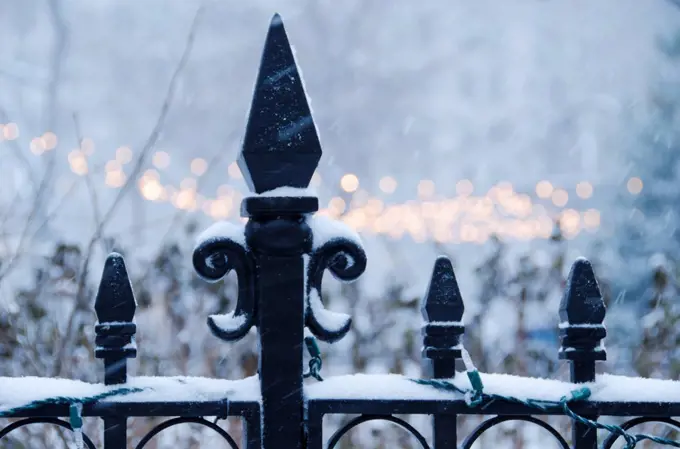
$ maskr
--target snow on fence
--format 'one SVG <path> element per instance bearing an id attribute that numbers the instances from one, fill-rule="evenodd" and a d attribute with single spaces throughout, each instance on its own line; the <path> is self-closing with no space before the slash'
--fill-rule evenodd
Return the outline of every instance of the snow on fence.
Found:
<path id="1" fill-rule="evenodd" d="M 239 446 L 216 421 L 232 416 L 242 418 L 244 429 L 242 448 L 291 449 L 334 447 L 351 428 L 371 420 L 384 420 L 405 428 L 423 448 L 450 449 L 459 447 L 457 415 L 497 415 L 485 421 L 461 442 L 461 448 L 469 448 L 485 431 L 507 420 L 520 420 L 540 427 L 547 439 L 564 448 L 589 449 L 597 448 L 599 432 L 607 449 L 619 438 L 630 449 L 643 439 L 680 448 L 680 443 L 660 436 L 633 433 L 630 427 L 650 421 L 680 426 L 672 417 L 680 414 L 680 382 L 596 374 L 596 361 L 605 360 L 605 307 L 591 264 L 583 258 L 574 262 L 559 311 L 561 343 L 558 355 L 571 366 L 571 382 L 478 372 L 464 347 L 464 305 L 450 260 L 438 257 L 423 303 L 423 357 L 431 362 L 431 378 L 359 374 L 324 379 L 316 338 L 331 343 L 343 338 L 351 327 L 351 317 L 325 309 L 320 286 L 326 269 L 341 281 L 355 281 L 364 271 L 367 261 L 359 236 L 340 224 L 313 215 L 318 209 L 318 200 L 307 188 L 322 152 L 301 79 L 281 19 L 276 15 L 270 26 L 257 80 L 239 164 L 253 194 L 242 201 L 241 212 L 248 220 L 244 226 L 217 224 L 202 234 L 193 253 L 193 266 L 203 279 L 216 283 L 234 269 L 238 278 L 238 297 L 234 311 L 208 317 L 207 324 L 215 336 L 227 342 L 239 340 L 256 328 L 259 336 L 259 375 L 240 380 L 181 377 L 127 377 L 127 359 L 136 357 L 135 299 L 122 256 L 114 253 L 108 256 L 94 306 L 97 314 L 95 356 L 104 362 L 104 384 L 91 384 L 73 380 L 29 377 L 0 378 L 0 417 L 12 419 L 0 432 L 0 441 L 15 430 L 34 423 L 46 423 L 74 430 L 73 447 L 95 447 L 82 430 L 83 418 L 99 417 L 104 423 L 103 449 L 125 449 L 128 417 L 174 417 L 153 428 L 136 446 L 141 449 L 157 434 L 180 423 L 197 423 L 214 431 L 233 447 Z M 323 434 L 323 417 L 330 414 L 359 414 L 330 437 Z M 432 427 L 431 442 L 398 415 L 431 415 Z M 572 421 L 572 437 L 564 436 L 538 416 L 568 416 Z M 600 416 L 634 417 L 619 426 L 598 422 Z M 309 369 L 303 369 L 305 346 L 310 352 Z M 457 360 L 462 360 L 466 372 L 456 373 Z"/>

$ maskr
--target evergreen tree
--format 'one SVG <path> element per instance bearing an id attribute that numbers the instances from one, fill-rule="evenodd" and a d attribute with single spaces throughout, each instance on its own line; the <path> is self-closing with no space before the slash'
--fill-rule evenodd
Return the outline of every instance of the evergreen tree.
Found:
<path id="1" fill-rule="evenodd" d="M 654 266 L 652 284 L 644 306 L 644 313 L 642 321 L 642 340 L 640 344 L 635 346 L 634 360 L 637 373 L 645 377 L 660 377 L 676 379 L 680 373 L 680 363 L 678 363 L 677 355 L 679 351 L 680 336 L 676 330 L 680 321 L 680 309 L 676 300 L 678 293 L 677 273 L 678 267 L 663 257 L 653 258 Z"/>
<path id="2" fill-rule="evenodd" d="M 615 236 L 619 249 L 621 274 L 620 283 L 626 290 L 626 298 L 640 298 L 647 288 L 650 269 L 648 261 L 652 255 L 659 254 L 672 261 L 677 260 L 680 253 L 680 231 L 678 224 L 680 217 L 680 193 L 677 188 L 680 167 L 680 31 L 674 37 L 659 40 L 658 47 L 666 62 L 660 68 L 659 79 L 650 96 L 649 111 L 639 140 L 635 142 L 630 163 L 631 169 L 626 179 L 641 178 L 642 184 L 628 180 L 628 186 L 634 193 L 641 187 L 641 193 L 632 196 L 627 190 L 622 193 L 621 221 L 623 230 Z"/>

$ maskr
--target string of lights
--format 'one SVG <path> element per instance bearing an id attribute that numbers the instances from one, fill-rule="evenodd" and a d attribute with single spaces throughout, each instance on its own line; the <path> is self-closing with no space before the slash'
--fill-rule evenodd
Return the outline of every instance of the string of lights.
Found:
<path id="1" fill-rule="evenodd" d="M 568 206 L 571 196 L 566 188 L 554 186 L 548 180 L 536 182 L 534 195 L 516 192 L 510 182 L 500 182 L 484 192 L 476 195 L 474 183 L 466 178 L 455 183 L 455 196 L 437 194 L 435 180 L 423 179 L 418 182 L 414 193 L 418 198 L 401 202 L 389 199 L 398 190 L 399 182 L 393 176 L 385 175 L 378 180 L 379 194 L 373 194 L 362 188 L 359 176 L 346 172 L 337 183 L 342 193 L 329 199 L 318 213 L 341 220 L 359 232 L 371 234 L 383 234 L 395 239 L 409 237 L 418 242 L 424 241 L 484 243 L 493 235 L 503 238 L 525 240 L 551 238 L 557 221 L 565 238 L 571 239 L 583 232 L 597 232 L 601 225 L 601 212 L 595 208 L 580 210 Z M 238 219 L 238 206 L 243 194 L 230 184 L 222 184 L 217 188 L 214 196 L 206 196 L 197 191 L 197 179 L 204 175 L 208 168 L 208 162 L 202 158 L 195 158 L 188 164 L 192 177 L 186 177 L 177 185 L 162 182 L 162 171 L 170 167 L 171 155 L 164 151 L 157 151 L 152 155 L 151 166 L 136 180 L 140 196 L 149 201 L 170 203 L 175 208 L 190 211 L 200 211 L 216 220 Z M 124 169 L 133 159 L 133 150 L 127 146 L 119 146 L 115 152 L 115 157 L 106 163 L 104 183 L 111 188 L 121 188 L 127 180 Z M 67 153 L 70 170 L 79 177 L 89 173 L 88 158 L 95 153 L 95 145 L 92 139 L 84 138 L 80 147 Z M 39 156 L 56 148 L 59 139 L 53 132 L 46 132 L 41 136 L 32 138 L 28 147 L 34 155 Z M 19 139 L 19 126 L 15 123 L 0 124 L 0 141 Z M 575 195 L 581 200 L 589 200 L 594 194 L 594 187 L 588 180 L 575 184 Z M 630 194 L 639 195 L 644 185 L 640 178 L 630 177 L 625 185 Z M 226 170 L 232 181 L 241 180 L 241 172 L 234 162 Z M 318 188 L 324 184 L 320 173 L 314 173 L 311 185 Z"/>

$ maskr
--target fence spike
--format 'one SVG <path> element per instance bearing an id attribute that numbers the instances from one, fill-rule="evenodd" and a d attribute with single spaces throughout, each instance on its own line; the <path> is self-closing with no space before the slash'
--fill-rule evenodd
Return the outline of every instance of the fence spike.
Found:
<path id="1" fill-rule="evenodd" d="M 275 14 L 269 26 L 253 96 L 241 152 L 238 161 L 238 165 L 250 190 L 256 193 L 261 193 L 280 187 L 306 188 L 309 183 L 321 157 L 322 152 L 316 128 L 305 92 L 301 75 L 280 16 Z"/>
<path id="2" fill-rule="evenodd" d="M 573 263 L 568 277 L 566 290 L 560 305 L 560 318 L 563 323 L 576 324 L 590 324 L 595 325 L 603 323 L 605 316 L 605 306 L 602 295 L 591 264 L 586 258 L 579 258 Z"/>
<path id="3" fill-rule="evenodd" d="M 431 361 L 431 377 L 438 379 L 450 379 L 456 376 L 456 359 L 462 358 L 462 346 L 461 341 L 464 330 L 462 319 L 464 311 L 464 303 L 457 282 L 451 261 L 446 256 L 441 256 L 436 259 L 431 277 L 425 296 L 421 305 L 421 312 L 426 322 L 422 329 L 423 339 L 423 356 Z M 451 448 L 456 447 L 457 435 L 457 428 L 450 423 L 456 421 L 455 415 L 435 415 L 432 420 L 432 435 L 435 448 Z"/>
<path id="4" fill-rule="evenodd" d="M 461 322 L 464 311 L 464 305 L 455 276 L 451 262 L 447 257 L 439 256 L 435 262 L 430 282 L 421 306 L 421 312 L 425 320 L 425 324 L 422 330 L 423 338 L 423 356 L 433 360 L 433 375 L 437 378 L 449 378 L 455 376 L 455 359 L 461 358 L 461 338 L 464 332 L 464 327 Z"/>
<path id="5" fill-rule="evenodd" d="M 114 252 L 107 257 L 95 302 L 95 309 L 99 322 L 95 327 L 95 357 L 104 359 L 105 371 L 105 384 L 109 385 L 125 383 L 127 379 L 127 366 L 126 359 L 136 357 L 137 349 L 134 340 L 137 325 L 133 322 L 136 306 L 136 302 L 122 255 Z"/>
<path id="6" fill-rule="evenodd" d="M 421 308 L 421 312 L 425 320 L 429 322 L 461 322 L 464 311 L 464 305 L 451 262 L 446 256 L 439 256 L 435 262 L 430 282 L 423 302 Z"/>
<path id="7" fill-rule="evenodd" d="M 606 360 L 606 352 L 601 342 L 606 335 L 606 330 L 603 324 L 605 316 L 605 305 L 591 264 L 586 258 L 579 258 L 573 263 L 568 277 L 567 284 L 559 309 L 560 323 L 561 346 L 559 350 L 559 358 L 568 360 L 570 364 L 570 380 L 575 383 L 594 382 L 596 375 L 596 360 Z M 597 432 L 582 422 L 576 422 L 572 428 L 572 435 L 573 447 L 577 449 L 597 448 Z M 593 421 L 597 420 L 597 415 L 585 415 L 584 417 Z"/>
<path id="8" fill-rule="evenodd" d="M 584 258 L 579 258 L 574 263 L 571 268 L 566 287 L 560 306 L 559 315 L 561 321 L 560 325 L 561 345 L 559 353 L 560 358 L 572 361 L 578 369 L 574 374 L 574 382 L 582 382 L 594 379 L 595 373 L 595 360 L 606 360 L 606 352 L 602 344 L 602 340 L 606 335 L 606 329 L 603 323 L 605 318 L 605 305 L 591 263 Z"/>
<path id="9" fill-rule="evenodd" d="M 122 255 L 114 252 L 109 255 L 106 261 L 95 302 L 95 310 L 100 323 L 119 322 L 132 322 L 136 308 L 136 302 Z"/>

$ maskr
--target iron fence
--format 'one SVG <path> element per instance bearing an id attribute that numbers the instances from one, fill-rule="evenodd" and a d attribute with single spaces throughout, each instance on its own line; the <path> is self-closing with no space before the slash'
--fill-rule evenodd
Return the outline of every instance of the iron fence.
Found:
<path id="1" fill-rule="evenodd" d="M 108 256 L 94 306 L 97 315 L 95 356 L 104 361 L 104 384 L 86 394 L 58 395 L 3 409 L 0 416 L 13 419 L 0 433 L 0 441 L 17 428 L 36 423 L 52 424 L 80 432 L 83 418 L 96 417 L 104 421 L 103 449 L 124 449 L 127 444 L 127 420 L 133 417 L 171 417 L 144 436 L 136 447 L 141 449 L 157 434 L 176 425 L 193 422 L 214 430 L 232 447 L 239 446 L 222 427 L 204 417 L 240 417 L 244 424 L 243 448 L 284 449 L 334 447 L 349 430 L 371 420 L 387 420 L 407 430 L 423 448 L 458 448 L 458 415 L 493 415 L 463 440 L 460 447 L 469 448 L 487 430 L 510 419 L 530 423 L 545 430 L 545 436 L 564 448 L 589 449 L 597 447 L 598 430 L 607 434 L 603 447 L 608 448 L 620 437 L 629 448 L 644 439 L 679 447 L 673 440 L 631 433 L 631 427 L 648 421 L 680 426 L 672 417 L 680 414 L 680 403 L 628 391 L 623 401 L 614 394 L 598 392 L 597 387 L 635 385 L 645 389 L 645 379 L 602 383 L 596 378 L 596 362 L 605 360 L 605 306 L 590 262 L 579 258 L 572 267 L 559 312 L 561 344 L 559 355 L 571 367 L 571 383 L 478 374 L 464 347 L 464 305 L 450 260 L 438 257 L 423 302 L 423 357 L 431 363 L 431 378 L 411 379 L 401 376 L 346 376 L 340 379 L 323 379 L 320 374 L 321 363 L 314 338 L 333 343 L 343 337 L 351 327 L 350 318 L 325 309 L 320 293 L 325 270 L 344 282 L 355 280 L 362 274 L 368 261 L 359 241 L 348 231 L 315 218 L 319 200 L 306 190 L 322 153 L 300 75 L 279 15 L 270 22 L 238 166 L 253 194 L 242 201 L 241 214 L 249 219 L 243 227 L 226 226 L 203 235 L 193 254 L 193 264 L 200 277 L 216 283 L 234 269 L 238 279 L 238 297 L 234 312 L 208 317 L 208 325 L 215 336 L 227 342 L 239 340 L 256 327 L 259 337 L 259 375 L 249 383 L 223 383 L 236 389 L 209 399 L 158 394 L 157 379 L 141 382 L 127 376 L 127 359 L 136 357 L 134 314 L 136 303 L 122 256 L 114 253 Z M 433 429 L 431 442 L 398 415 L 430 415 Z M 331 436 L 323 435 L 323 417 L 333 414 L 359 414 Z M 541 418 L 548 415 L 567 416 L 573 420 L 572 438 L 567 438 Z M 620 426 L 599 423 L 600 416 L 634 417 Z M 1 378 L 0 389 L 17 388 L 16 378 Z M 308 370 L 304 370 L 304 348 L 312 354 Z M 466 376 L 456 372 L 456 361 L 463 360 Z M 82 434 L 82 444 L 94 449 L 91 439 Z M 305 384 L 305 378 L 316 378 L 317 385 Z M 177 392 L 187 386 L 178 381 Z"/>

